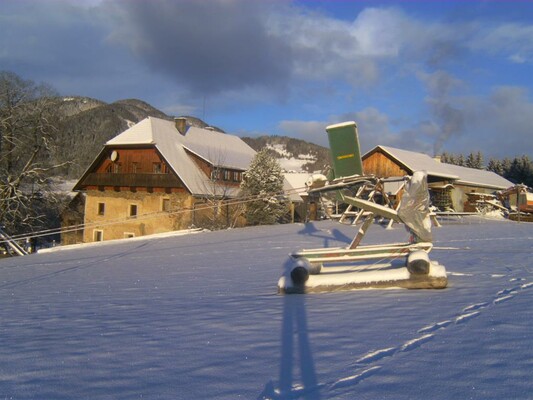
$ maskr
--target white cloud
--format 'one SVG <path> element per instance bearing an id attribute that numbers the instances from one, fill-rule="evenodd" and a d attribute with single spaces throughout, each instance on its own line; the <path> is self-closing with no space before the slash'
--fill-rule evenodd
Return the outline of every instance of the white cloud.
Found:
<path id="1" fill-rule="evenodd" d="M 413 27 L 413 21 L 409 21 L 407 17 L 401 12 L 395 9 L 389 9 L 367 8 L 360 13 L 353 23 L 351 29 L 352 34 L 359 44 L 361 54 L 374 57 L 398 57 L 401 50 L 405 44 L 405 39 L 410 36 L 410 32 L 417 29 Z"/>
<path id="2" fill-rule="evenodd" d="M 329 147 L 325 129 L 328 125 L 348 121 L 355 121 L 357 124 L 360 144 L 363 153 L 378 145 L 383 145 L 425 152 L 430 152 L 431 147 L 431 136 L 434 135 L 435 127 L 432 123 L 426 122 L 415 124 L 408 129 L 395 129 L 387 114 L 384 113 L 373 107 L 369 107 L 358 111 L 330 116 L 327 121 L 282 121 L 279 125 L 279 129 L 286 135 Z"/>
<path id="3" fill-rule="evenodd" d="M 533 24 L 507 23 L 501 24 L 485 24 L 478 29 L 469 42 L 470 47 L 474 50 L 497 56 L 503 56 L 511 61 L 516 63 L 533 62 Z"/>

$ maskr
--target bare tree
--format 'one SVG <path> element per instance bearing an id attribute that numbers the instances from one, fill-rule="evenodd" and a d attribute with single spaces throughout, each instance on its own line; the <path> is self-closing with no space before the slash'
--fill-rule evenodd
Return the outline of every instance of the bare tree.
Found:
<path id="1" fill-rule="evenodd" d="M 56 93 L 47 85 L 38 85 L 31 81 L 23 79 L 11 72 L 0 72 L 0 222 L 10 234 L 14 234 L 42 227 L 49 211 L 47 203 L 50 198 L 50 175 L 52 170 L 61 166 L 53 161 L 58 150 L 55 146 L 57 120 L 54 113 L 57 103 Z"/>

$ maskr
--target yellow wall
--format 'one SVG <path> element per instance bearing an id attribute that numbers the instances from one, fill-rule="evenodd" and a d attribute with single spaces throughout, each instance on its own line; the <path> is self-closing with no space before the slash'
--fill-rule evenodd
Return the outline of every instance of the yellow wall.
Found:
<path id="1" fill-rule="evenodd" d="M 102 240 L 122 239 L 130 235 L 135 237 L 189 228 L 191 224 L 191 211 L 193 199 L 190 195 L 184 192 L 176 193 L 162 193 L 158 192 L 150 193 L 142 191 L 136 192 L 121 192 L 88 190 L 85 207 L 85 219 L 84 242 L 95 242 L 95 231 L 102 231 Z M 169 199 L 170 212 L 163 212 L 163 199 Z M 137 205 L 137 217 L 130 217 L 130 205 Z M 104 215 L 98 215 L 99 203 L 105 203 Z"/>

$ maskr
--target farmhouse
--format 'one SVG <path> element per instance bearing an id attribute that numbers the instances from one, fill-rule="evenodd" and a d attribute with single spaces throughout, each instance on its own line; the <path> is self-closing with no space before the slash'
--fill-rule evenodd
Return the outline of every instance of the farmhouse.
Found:
<path id="1" fill-rule="evenodd" d="M 417 170 L 423 170 L 427 172 L 429 188 L 433 205 L 442 210 L 461 212 L 466 211 L 475 211 L 472 207 L 473 199 L 478 199 L 484 197 L 491 197 L 494 192 L 508 188 L 514 184 L 493 172 L 469 168 L 443 163 L 425 154 L 379 145 L 368 152 L 362 157 L 364 172 L 384 178 L 410 175 Z"/>
<path id="2" fill-rule="evenodd" d="M 213 224 L 235 225 L 237 216 L 232 207 L 220 201 L 236 197 L 244 174 L 256 152 L 237 136 L 222 133 L 210 128 L 188 126 L 185 118 L 179 118 L 174 121 L 148 117 L 107 142 L 104 147 L 73 189 L 85 193 L 84 228 L 83 241 L 88 242 L 139 236 Z"/>

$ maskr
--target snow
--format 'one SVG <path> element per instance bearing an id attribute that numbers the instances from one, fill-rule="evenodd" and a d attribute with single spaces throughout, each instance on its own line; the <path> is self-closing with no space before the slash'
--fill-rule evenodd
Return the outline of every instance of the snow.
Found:
<path id="1" fill-rule="evenodd" d="M 533 224 L 470 217 L 446 221 L 433 231 L 435 240 L 431 258 L 447 266 L 449 287 L 442 290 L 365 290 L 305 295 L 276 295 L 277 281 L 285 269 L 289 253 L 304 248 L 345 246 L 358 228 L 327 221 L 313 223 L 257 227 L 111 243 L 0 260 L 0 399 L 122 399 L 139 398 L 162 399 L 454 399 L 529 399 L 533 390 L 532 302 L 533 298 L 532 262 Z M 397 225 L 391 231 L 375 225 L 365 236 L 365 244 L 403 242 L 407 233 Z"/>
<path id="2" fill-rule="evenodd" d="M 309 163 L 308 159 L 286 158 L 278 158 L 277 160 L 284 171 L 296 172 L 300 172 L 304 171 L 304 166 Z"/>

